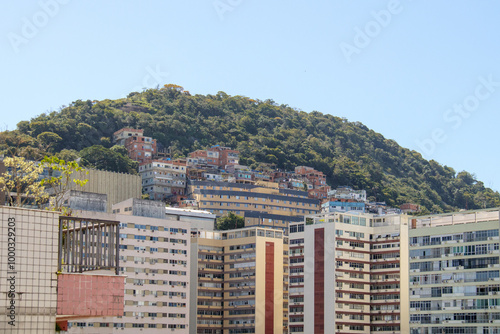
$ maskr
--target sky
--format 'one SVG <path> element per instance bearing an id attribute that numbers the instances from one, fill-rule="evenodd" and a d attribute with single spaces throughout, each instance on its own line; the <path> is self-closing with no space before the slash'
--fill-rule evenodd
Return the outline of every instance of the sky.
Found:
<path id="1" fill-rule="evenodd" d="M 270 99 L 307 112 L 314 110 L 359 122 L 406 147 L 457 171 L 467 170 L 494 190 L 500 190 L 498 126 L 500 122 L 500 1 L 452 1 L 386 0 L 382 1 L 320 0 L 312 2 L 293 0 L 183 0 L 120 1 L 26 0 L 0 2 L 0 97 L 2 104 L 0 130 L 14 130 L 17 123 L 47 112 L 56 111 L 76 100 L 96 100 L 124 98 L 128 93 L 171 83 L 181 85 L 192 94 L 214 94 L 220 91 L 262 100 Z"/>

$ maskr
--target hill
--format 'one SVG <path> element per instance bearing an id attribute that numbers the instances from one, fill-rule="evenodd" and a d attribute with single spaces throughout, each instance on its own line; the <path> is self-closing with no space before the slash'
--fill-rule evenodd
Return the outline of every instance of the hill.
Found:
<path id="1" fill-rule="evenodd" d="M 110 151 L 113 132 L 125 126 L 144 129 L 144 134 L 155 138 L 160 144 L 171 147 L 175 156 L 185 156 L 188 152 L 217 144 L 237 148 L 241 153 L 240 163 L 256 168 L 275 168 L 291 169 L 299 165 L 307 165 L 324 172 L 330 186 L 348 185 L 358 189 L 366 189 L 370 199 L 396 206 L 408 202 L 420 204 L 424 213 L 500 206 L 500 194 L 486 187 L 470 173 L 465 171 L 458 172 L 433 160 L 427 161 L 417 152 L 406 149 L 359 123 L 315 111 L 308 113 L 269 100 L 261 101 L 242 96 L 230 96 L 223 92 L 212 95 L 192 95 L 177 85 L 167 85 L 160 89 L 148 89 L 141 93 L 135 92 L 122 99 L 97 101 L 76 101 L 56 112 L 40 115 L 29 121 L 21 121 L 14 131 L 0 133 L 0 148 L 9 154 L 17 153 L 33 158 L 49 153 L 73 157 L 83 156 L 83 164 L 96 166 L 100 159 L 109 158 L 111 152 L 117 156 L 116 169 L 122 171 L 134 171 L 134 163 L 125 159 L 116 148 Z"/>

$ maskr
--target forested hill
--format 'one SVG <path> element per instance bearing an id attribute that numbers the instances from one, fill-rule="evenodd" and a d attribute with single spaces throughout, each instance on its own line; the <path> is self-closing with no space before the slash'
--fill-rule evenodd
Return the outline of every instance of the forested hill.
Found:
<path id="1" fill-rule="evenodd" d="M 171 146 L 176 156 L 185 156 L 188 152 L 217 144 L 237 148 L 241 153 L 241 163 L 256 168 L 267 168 L 274 167 L 291 170 L 298 165 L 311 166 L 325 173 L 330 186 L 348 185 L 358 189 L 366 189 L 372 200 L 385 201 L 393 207 L 408 202 L 421 204 L 424 212 L 445 212 L 460 209 L 473 209 L 500 206 L 500 194 L 488 188 L 467 171 L 458 172 L 437 162 L 424 160 L 419 153 L 400 147 L 395 141 L 387 139 L 362 124 L 315 111 L 309 113 L 297 110 L 286 105 L 278 105 L 272 100 L 260 101 L 241 96 L 230 96 L 222 92 L 212 95 L 192 95 L 177 85 L 167 85 L 160 89 L 148 89 L 141 93 L 131 93 L 125 99 L 97 101 L 77 101 L 57 112 L 41 115 L 29 121 L 21 121 L 15 131 L 0 133 L 0 148 L 9 154 L 16 151 L 11 148 L 17 146 L 17 153 L 33 158 L 46 152 L 71 157 L 81 156 L 84 165 L 99 167 L 100 156 L 116 159 L 116 170 L 133 171 L 135 166 L 133 162 L 123 160 L 122 152 L 116 147 L 111 151 L 113 133 L 123 127 L 139 128 L 165 146 Z"/>

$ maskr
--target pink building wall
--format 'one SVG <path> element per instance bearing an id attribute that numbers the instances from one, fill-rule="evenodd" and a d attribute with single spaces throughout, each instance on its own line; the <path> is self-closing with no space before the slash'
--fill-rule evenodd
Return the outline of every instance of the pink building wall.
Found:
<path id="1" fill-rule="evenodd" d="M 58 317 L 68 315 L 68 318 L 72 318 L 94 316 L 102 317 L 107 316 L 116 316 L 123 315 L 124 307 L 124 276 L 114 276 L 83 274 L 58 274 L 57 311 Z"/>

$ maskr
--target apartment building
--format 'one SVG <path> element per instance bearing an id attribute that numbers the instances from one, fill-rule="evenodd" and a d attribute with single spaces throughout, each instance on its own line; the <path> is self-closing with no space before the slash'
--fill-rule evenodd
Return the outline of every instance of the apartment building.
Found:
<path id="1" fill-rule="evenodd" d="M 317 213 L 319 210 L 319 200 L 308 198 L 306 192 L 279 188 L 278 183 L 264 182 L 258 182 L 255 184 L 249 184 L 220 182 L 198 181 L 190 180 L 188 183 L 188 194 L 197 201 L 199 209 L 207 210 L 215 214 L 219 217 L 232 212 L 245 218 L 245 226 L 251 226 L 258 225 L 279 228 L 283 229 L 287 228 L 289 223 L 302 221 L 305 215 Z"/>
<path id="2" fill-rule="evenodd" d="M 127 276 L 125 283 L 125 302 L 123 316 L 74 321 L 69 324 L 69 333 L 108 333 L 118 331 L 122 333 L 159 333 L 166 330 L 170 333 L 189 333 L 189 311 L 190 285 L 191 234 L 205 229 L 213 230 L 215 215 L 201 211 L 165 208 L 163 202 L 129 199 L 113 206 L 113 214 L 98 212 L 75 212 L 76 215 L 84 214 L 97 219 L 112 219 L 119 222 L 119 238 L 120 242 L 119 265 L 120 273 Z"/>
<path id="3" fill-rule="evenodd" d="M 290 224 L 289 262 L 289 333 L 368 333 L 372 332 L 391 333 L 400 332 L 400 229 L 408 218 L 403 215 L 391 215 L 381 216 L 359 213 L 333 212 L 307 216 L 304 222 Z"/>
<path id="4" fill-rule="evenodd" d="M 415 204 L 409 203 L 405 203 L 401 205 L 400 204 L 400 208 L 403 213 L 412 213 L 420 211 L 420 206 Z"/>
<path id="5" fill-rule="evenodd" d="M 331 190 L 328 192 L 328 196 L 332 198 L 341 199 L 347 199 L 365 202 L 367 201 L 367 195 L 366 190 L 354 190 L 353 188 L 346 186 L 341 186 Z"/>
<path id="6" fill-rule="evenodd" d="M 157 145 L 156 140 L 151 137 L 147 137 L 143 135 L 143 129 L 138 129 L 124 128 L 115 132 L 113 136 L 113 140 L 117 145 L 121 145 L 125 147 L 128 151 L 128 155 L 131 159 L 140 163 L 143 163 L 151 161 L 157 153 Z"/>
<path id="7" fill-rule="evenodd" d="M 353 210 L 356 211 L 365 212 L 366 198 L 366 190 L 355 190 L 349 187 L 339 187 L 336 189 L 334 189 L 328 192 L 328 199 L 324 200 L 321 205 L 322 212 L 329 212 L 340 211 L 344 212 Z"/>
<path id="8" fill-rule="evenodd" d="M 307 179 L 314 187 L 315 188 L 327 187 L 326 178 L 326 177 L 323 172 L 315 170 L 314 168 L 306 166 L 299 166 L 295 167 L 295 173 L 296 177 L 300 177 L 302 179 Z M 328 191 L 330 190 L 328 186 Z"/>
<path id="9" fill-rule="evenodd" d="M 142 137 L 143 135 L 144 130 L 140 129 L 127 128 L 123 128 L 113 133 L 113 143 L 117 145 L 124 146 L 127 139 L 134 136 L 137 137 Z"/>
<path id="10" fill-rule="evenodd" d="M 142 191 L 150 196 L 150 199 L 167 201 L 170 198 L 185 194 L 187 170 L 185 161 L 177 160 L 154 160 L 146 163 L 140 164 L 139 171 L 142 181 Z"/>
<path id="11" fill-rule="evenodd" d="M 275 333 L 286 333 L 287 325 L 287 308 L 286 275 L 288 258 L 287 247 L 287 239 L 282 231 L 257 227 L 223 231 L 202 231 L 192 238 L 192 257 L 198 259 L 197 268 L 194 261 L 192 262 L 191 289 L 191 314 L 197 314 L 191 320 L 191 329 L 196 326 L 194 333 L 206 334 Z"/>
<path id="12" fill-rule="evenodd" d="M 354 211 L 365 212 L 365 202 L 358 201 L 349 199 L 343 199 L 331 198 L 321 203 L 321 208 L 322 212 L 343 212 Z"/>
<path id="13" fill-rule="evenodd" d="M 220 168 L 224 168 L 228 165 L 237 165 L 239 162 L 239 151 L 232 149 L 228 147 L 223 147 L 219 145 L 215 145 L 208 149 L 204 150 L 199 150 L 192 152 L 188 154 L 187 162 L 189 166 L 201 165 L 205 165 Z"/>
<path id="14" fill-rule="evenodd" d="M 402 248 L 401 279 L 405 284 L 402 288 L 402 299 L 407 301 L 402 306 L 401 333 L 421 334 L 442 333 L 500 333 L 500 281 L 499 246 L 500 210 L 496 208 L 476 211 L 468 211 L 438 215 L 412 217 L 406 233 L 409 243 Z"/>

